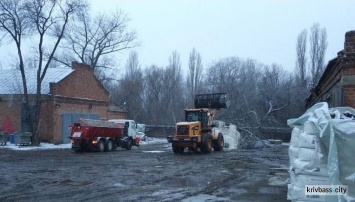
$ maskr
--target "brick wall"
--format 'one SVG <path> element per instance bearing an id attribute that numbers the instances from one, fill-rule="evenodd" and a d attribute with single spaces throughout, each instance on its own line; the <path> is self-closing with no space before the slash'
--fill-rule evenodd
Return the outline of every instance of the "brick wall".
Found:
<path id="1" fill-rule="evenodd" d="M 89 108 L 87 103 L 68 103 L 64 101 L 57 103 L 61 103 L 59 108 L 54 108 L 54 110 L 52 114 L 52 118 L 53 122 L 52 121 L 53 129 L 53 142 L 56 143 L 61 143 L 62 141 L 62 114 L 67 113 L 89 114 L 97 114 L 99 115 L 98 119 L 105 118 L 106 118 L 107 114 L 108 105 L 101 104 L 93 105 L 92 108 Z"/>
<path id="2" fill-rule="evenodd" d="M 350 31 L 345 34 L 345 38 L 344 49 L 346 56 L 355 56 L 355 31 Z"/>
<path id="3" fill-rule="evenodd" d="M 127 114 L 123 112 L 112 112 L 108 111 L 107 114 L 107 120 L 112 119 L 127 119 Z"/>
<path id="4" fill-rule="evenodd" d="M 344 68 L 343 75 L 355 75 L 355 31 L 350 31 L 345 34 L 344 50 L 345 54 L 348 59 L 348 61 L 346 64 L 346 68 Z M 354 85 L 350 85 L 344 86 L 343 90 L 344 94 L 344 106 L 348 106 L 354 108 L 355 108 L 355 77 L 350 77 L 348 83 Z"/>
<path id="5" fill-rule="evenodd" d="M 349 107 L 355 108 L 355 85 L 348 85 L 350 86 L 346 86 L 343 88 L 344 96 L 344 106 L 348 106 Z"/>
<path id="6" fill-rule="evenodd" d="M 57 83 L 50 83 L 50 95 L 42 95 L 42 103 L 39 126 L 39 140 L 42 141 L 56 143 L 62 143 L 62 114 L 97 114 L 99 119 L 110 119 L 127 118 L 125 113 L 115 112 L 109 111 L 109 94 L 100 83 L 94 75 L 91 69 L 85 65 L 77 63 L 73 63 L 74 71 L 62 80 Z M 0 127 L 8 114 L 14 126 L 16 131 L 21 131 L 21 115 L 22 95 L 3 95 L 0 104 Z"/>
<path id="7" fill-rule="evenodd" d="M 9 96 L 5 95 L 7 96 L 1 96 L 2 98 L 0 104 L 0 128 L 8 115 L 14 127 L 15 131 L 20 131 L 21 129 L 21 107 L 20 107 L 22 103 L 22 96 L 12 95 L 14 96 Z"/>
<path id="8" fill-rule="evenodd" d="M 72 66 L 74 70 L 70 75 L 66 77 L 61 81 L 57 83 L 51 83 L 50 88 L 50 94 L 55 95 L 59 95 L 67 97 L 86 98 L 96 100 L 100 100 L 108 102 L 109 100 L 109 94 L 106 89 L 105 89 L 94 75 L 92 69 L 86 65 L 73 62 Z"/>
<path id="9" fill-rule="evenodd" d="M 347 106 L 355 108 L 355 31 L 350 31 L 345 34 L 344 50 L 338 53 L 338 57 L 330 61 L 327 66 L 316 87 L 312 89 L 312 93 L 307 100 L 306 107 L 310 107 L 316 103 L 319 102 L 325 101 L 329 103 L 331 107 Z"/>
<path id="10" fill-rule="evenodd" d="M 51 141 L 53 138 L 53 128 L 54 122 L 53 118 L 52 113 L 54 109 L 55 108 L 51 99 L 49 97 L 42 102 L 40 118 L 39 127 L 39 141 L 51 142 Z"/>

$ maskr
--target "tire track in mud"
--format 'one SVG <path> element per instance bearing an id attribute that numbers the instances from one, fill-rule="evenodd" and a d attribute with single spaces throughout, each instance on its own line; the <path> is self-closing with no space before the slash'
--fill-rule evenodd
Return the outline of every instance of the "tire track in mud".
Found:
<path id="1" fill-rule="evenodd" d="M 207 155 L 197 152 L 193 153 L 187 152 L 181 155 L 176 155 L 165 147 L 167 143 L 158 145 L 143 145 L 139 148 L 135 148 L 129 151 L 122 150 L 106 153 L 97 153 L 93 152 L 83 153 L 74 153 L 70 150 L 30 151 L 26 152 L 20 151 L 2 150 L 0 166 L 0 171 L 6 175 L 0 175 L 0 186 L 4 188 L 0 190 L 0 201 L 141 201 L 179 201 L 189 197 L 204 194 L 218 196 L 225 194 L 233 200 L 237 200 L 240 195 L 232 190 L 246 190 L 245 197 L 260 197 L 259 188 L 267 187 L 267 176 L 270 172 L 268 168 L 287 164 L 287 148 L 277 147 L 268 149 L 248 150 L 228 150 L 221 152 L 213 152 Z M 158 149 L 164 151 L 160 153 L 149 153 L 144 151 L 153 151 Z M 268 197 L 273 200 L 270 194 L 261 199 L 268 201 Z M 286 194 L 280 196 L 286 198 Z"/>

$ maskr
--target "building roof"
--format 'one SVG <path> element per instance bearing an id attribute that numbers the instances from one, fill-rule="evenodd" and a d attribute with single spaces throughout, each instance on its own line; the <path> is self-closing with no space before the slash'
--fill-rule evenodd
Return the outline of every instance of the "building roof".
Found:
<path id="1" fill-rule="evenodd" d="M 16 69 L 0 69 L 0 94 L 24 94 L 23 90 L 22 79 L 20 70 Z M 56 83 L 60 81 L 74 71 L 74 69 L 61 67 L 62 68 L 48 68 L 45 76 L 42 82 L 41 94 L 47 94 L 50 92 L 50 88 L 49 83 Z M 25 72 L 27 83 L 28 94 L 36 94 L 37 84 L 37 68 L 31 69 L 26 69 Z"/>

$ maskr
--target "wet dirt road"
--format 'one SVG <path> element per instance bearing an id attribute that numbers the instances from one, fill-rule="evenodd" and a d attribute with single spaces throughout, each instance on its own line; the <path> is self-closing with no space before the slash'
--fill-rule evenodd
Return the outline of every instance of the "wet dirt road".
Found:
<path id="1" fill-rule="evenodd" d="M 75 153 L 69 149 L 48 150 L 19 151 L 4 149 L 0 150 L 0 201 L 206 201 L 286 201 L 287 189 L 286 185 L 272 186 L 268 184 L 268 178 L 275 178 L 286 179 L 288 176 L 286 170 L 277 168 L 286 168 L 288 163 L 287 146 L 279 145 L 268 148 L 247 150 L 235 150 L 219 152 L 214 152 L 210 154 L 192 153 L 186 152 L 181 155 L 174 155 L 169 144 L 146 144 L 128 151 L 121 149 L 111 152 L 99 153 L 95 152 Z"/>

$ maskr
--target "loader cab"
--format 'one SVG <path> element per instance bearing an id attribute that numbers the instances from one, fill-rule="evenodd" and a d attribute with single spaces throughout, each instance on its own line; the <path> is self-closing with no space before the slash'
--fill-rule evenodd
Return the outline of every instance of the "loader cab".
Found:
<path id="1" fill-rule="evenodd" d="M 200 121 L 201 120 L 201 116 L 199 111 L 193 110 L 189 111 L 191 110 L 186 110 L 185 113 L 185 121 L 190 122 Z"/>
<path id="2" fill-rule="evenodd" d="M 185 112 L 185 121 L 188 122 L 193 122 L 200 121 L 201 123 L 202 130 L 204 129 L 208 129 L 209 110 L 207 109 L 186 109 Z"/>

